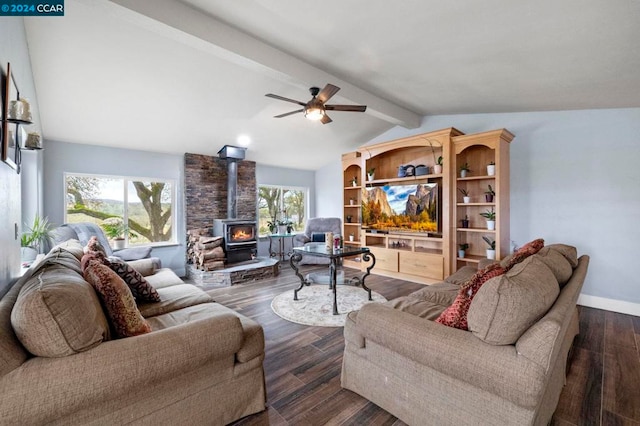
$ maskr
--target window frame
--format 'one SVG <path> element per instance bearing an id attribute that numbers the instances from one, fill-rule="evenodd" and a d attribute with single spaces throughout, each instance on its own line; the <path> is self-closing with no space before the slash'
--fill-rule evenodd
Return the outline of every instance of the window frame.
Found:
<path id="1" fill-rule="evenodd" d="M 129 246 L 129 236 L 125 234 L 126 247 L 153 247 L 173 246 L 178 245 L 176 203 L 177 205 L 177 180 L 170 178 L 160 178 L 102 174 L 68 172 L 63 172 L 63 219 L 64 223 L 68 223 L 67 218 L 67 201 L 68 197 L 67 186 L 67 177 L 72 176 L 103 179 L 121 179 L 123 182 L 123 221 L 128 224 L 128 196 L 129 192 L 128 185 L 131 181 L 156 182 L 171 183 L 171 224 L 172 232 L 171 239 L 166 241 L 137 244 Z"/>
<path id="2" fill-rule="evenodd" d="M 284 193 L 284 190 L 295 191 L 300 191 L 304 193 L 304 211 L 303 220 L 305 227 L 309 217 L 309 197 L 310 191 L 309 187 L 304 186 L 300 186 L 269 184 L 258 184 L 256 194 L 256 214 L 258 229 L 259 231 L 260 223 L 260 188 L 263 187 L 279 189 Z M 284 197 L 280 197 L 280 211 L 284 210 Z M 259 237 L 266 237 L 270 234 L 259 234 Z M 295 231 L 298 233 L 305 231 L 303 229 Z"/>

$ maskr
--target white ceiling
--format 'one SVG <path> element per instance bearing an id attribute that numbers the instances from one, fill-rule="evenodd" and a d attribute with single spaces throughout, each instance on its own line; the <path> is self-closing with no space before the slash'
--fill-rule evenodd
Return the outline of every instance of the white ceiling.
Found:
<path id="1" fill-rule="evenodd" d="M 320 3 L 295 0 L 66 0 L 64 18 L 24 18 L 45 139 L 173 153 L 187 152 L 214 155 L 225 144 L 234 144 L 242 133 L 252 139 L 246 158 L 265 164 L 315 170 L 396 125 L 417 128 L 423 115 L 631 107 L 640 107 L 640 0 L 548 0 L 514 2 L 507 0 L 464 1 L 404 0 L 400 2 L 377 0 L 326 0 Z M 343 88 L 330 102 L 368 105 L 367 113 L 331 112 L 332 123 L 325 125 L 305 119 L 299 114 L 276 120 L 272 116 L 299 108 L 295 105 L 264 97 L 267 92 L 305 101 L 309 99 L 308 87 L 331 83 Z"/>

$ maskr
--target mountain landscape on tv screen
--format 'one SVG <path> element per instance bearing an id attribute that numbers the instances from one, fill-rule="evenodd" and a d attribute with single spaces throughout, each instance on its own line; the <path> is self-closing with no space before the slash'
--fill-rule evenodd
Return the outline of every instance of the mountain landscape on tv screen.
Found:
<path id="1" fill-rule="evenodd" d="M 374 230 L 391 231 L 438 232 L 438 189 L 436 183 L 427 183 L 425 184 L 399 185 L 389 185 L 363 189 L 362 196 L 362 219 L 363 227 Z"/>

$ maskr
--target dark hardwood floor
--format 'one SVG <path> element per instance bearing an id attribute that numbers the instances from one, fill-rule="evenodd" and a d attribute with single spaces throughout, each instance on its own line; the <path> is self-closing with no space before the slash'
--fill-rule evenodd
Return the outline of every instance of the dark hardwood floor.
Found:
<path id="1" fill-rule="evenodd" d="M 254 319 L 262 325 L 265 331 L 266 349 L 265 367 L 268 403 L 268 408 L 265 412 L 242 419 L 235 425 L 403 425 L 404 423 L 362 397 L 340 387 L 340 371 L 344 344 L 342 328 L 311 327 L 296 324 L 283 320 L 272 312 L 270 304 L 273 297 L 296 286 L 299 282 L 286 263 L 279 276 L 273 279 L 208 291 L 216 301 Z M 640 425 L 640 318 L 580 306 L 580 334 L 576 341 L 565 387 L 552 422 L 553 425 Z M 370 276 L 366 283 L 389 300 L 404 295 L 422 287 L 418 284 L 377 276 Z"/>

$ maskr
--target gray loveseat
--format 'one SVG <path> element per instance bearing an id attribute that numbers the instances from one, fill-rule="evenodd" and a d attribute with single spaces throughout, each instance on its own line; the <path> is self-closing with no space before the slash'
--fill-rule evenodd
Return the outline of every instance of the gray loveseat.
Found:
<path id="1" fill-rule="evenodd" d="M 169 269 L 154 271 L 151 259 L 132 262 L 159 294 L 161 302 L 138 304 L 139 311 L 151 326 L 152 332 L 132 337 L 114 339 L 99 299 L 92 286 L 83 279 L 80 263 L 83 246 L 77 241 L 70 241 L 55 248 L 19 280 L 0 301 L 0 424 L 226 424 L 265 409 L 264 360 L 264 337 L 262 327 L 256 322 L 214 302 L 211 297 L 193 285 L 186 284 Z"/>
<path id="2" fill-rule="evenodd" d="M 577 258 L 575 248 L 564 245 L 551 245 L 516 265 L 504 275 L 493 278 L 483 285 L 472 300 L 468 313 L 469 331 L 448 327 L 434 321 L 454 300 L 462 284 L 476 271 L 470 266 L 462 268 L 444 281 L 421 289 L 407 296 L 382 304 L 367 304 L 360 311 L 349 313 L 344 329 L 345 345 L 342 372 L 342 386 L 364 396 L 410 425 L 545 425 L 549 423 L 557 404 L 565 379 L 567 357 L 574 338 L 578 333 L 578 317 L 576 302 L 586 275 L 589 259 L 586 255 Z"/>

